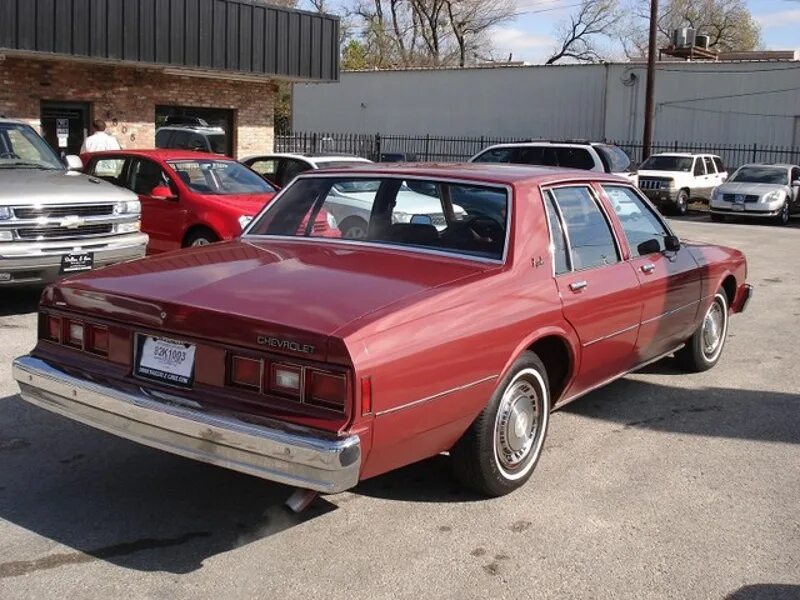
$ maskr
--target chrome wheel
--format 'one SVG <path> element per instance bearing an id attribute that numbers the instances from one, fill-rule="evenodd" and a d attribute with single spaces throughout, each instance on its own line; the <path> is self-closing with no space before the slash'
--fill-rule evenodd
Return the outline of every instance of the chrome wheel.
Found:
<path id="1" fill-rule="evenodd" d="M 201 237 L 199 237 L 192 241 L 191 246 L 193 247 L 209 245 L 211 243 L 208 239 Z"/>
<path id="2" fill-rule="evenodd" d="M 783 225 L 788 224 L 790 217 L 790 207 L 788 202 L 785 202 L 782 207 L 779 216 L 779 223 Z"/>
<path id="3" fill-rule="evenodd" d="M 727 305 L 723 297 L 718 293 L 713 302 L 706 313 L 703 322 L 701 336 L 703 353 L 707 361 L 714 361 L 718 356 L 722 349 L 725 339 L 727 331 Z"/>
<path id="4" fill-rule="evenodd" d="M 535 463 L 543 442 L 543 434 L 546 429 L 547 412 L 543 410 L 543 396 L 547 391 L 540 374 L 531 368 L 519 372 L 509 385 L 502 396 L 496 415 L 494 431 L 494 453 L 497 466 L 505 478 L 513 480 L 525 476 Z"/>

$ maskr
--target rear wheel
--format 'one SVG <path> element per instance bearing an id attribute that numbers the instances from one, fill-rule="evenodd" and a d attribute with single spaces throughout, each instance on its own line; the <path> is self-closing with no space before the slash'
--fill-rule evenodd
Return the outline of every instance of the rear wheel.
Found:
<path id="1" fill-rule="evenodd" d="M 219 241 L 219 237 L 212 231 L 206 228 L 198 228 L 191 232 L 184 241 L 183 247 L 189 247 L 204 246 Z"/>
<path id="2" fill-rule="evenodd" d="M 678 192 L 675 203 L 674 210 L 675 214 L 681 216 L 685 215 L 688 210 L 689 199 L 690 200 L 688 191 L 685 189 L 683 189 Z"/>
<path id="3" fill-rule="evenodd" d="M 705 314 L 703 320 L 684 348 L 675 355 L 682 367 L 688 371 L 695 372 L 705 371 L 715 366 L 721 355 L 727 337 L 729 313 L 727 296 L 721 289 L 716 294 Z"/>
<path id="4" fill-rule="evenodd" d="M 535 354 L 526 351 L 515 363 L 503 379 L 486 407 L 451 451 L 451 457 L 456 475 L 464 485 L 488 496 L 499 496 L 507 494 L 522 486 L 530 477 L 540 456 L 546 436 L 551 405 L 547 375 L 544 366 Z"/>

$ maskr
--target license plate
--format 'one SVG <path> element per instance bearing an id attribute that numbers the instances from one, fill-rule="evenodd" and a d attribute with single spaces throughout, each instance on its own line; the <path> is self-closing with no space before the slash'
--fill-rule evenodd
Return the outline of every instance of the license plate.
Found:
<path id="1" fill-rule="evenodd" d="M 143 335 L 138 335 L 137 340 L 137 359 L 135 367 L 135 374 L 140 377 L 176 386 L 189 388 L 193 386 L 196 345 L 166 338 Z"/>
<path id="2" fill-rule="evenodd" d="M 91 270 L 93 267 L 94 254 L 90 252 L 91 253 L 73 253 L 62 256 L 61 263 L 61 273 L 64 274 Z"/>
<path id="3" fill-rule="evenodd" d="M 732 210 L 735 211 L 744 211 L 745 209 L 744 205 L 742 204 L 733 204 L 732 206 Z"/>

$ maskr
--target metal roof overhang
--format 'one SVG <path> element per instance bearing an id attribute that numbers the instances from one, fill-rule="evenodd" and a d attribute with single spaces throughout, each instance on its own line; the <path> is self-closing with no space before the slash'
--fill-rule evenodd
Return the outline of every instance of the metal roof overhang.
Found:
<path id="1" fill-rule="evenodd" d="M 339 21 L 337 17 L 272 6 L 247 0 L 0 0 L 0 53 L 32 57 L 157 68 L 181 74 L 246 80 L 281 79 L 296 81 L 335 81 L 339 79 Z"/>

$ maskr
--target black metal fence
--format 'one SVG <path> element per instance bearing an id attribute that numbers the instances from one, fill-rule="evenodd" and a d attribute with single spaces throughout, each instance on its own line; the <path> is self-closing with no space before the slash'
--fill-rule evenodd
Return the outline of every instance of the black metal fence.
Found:
<path id="1" fill-rule="evenodd" d="M 418 136 L 345 133 L 322 133 L 299 132 L 275 135 L 275 152 L 351 154 L 378 161 L 464 162 L 489 145 L 512 142 L 531 141 L 530 138 L 509 138 L 484 136 L 474 137 Z M 800 163 L 800 147 L 795 147 L 754 144 L 721 144 L 673 141 L 669 142 L 654 142 L 652 152 L 679 152 L 706 153 L 719 155 L 729 169 L 750 162 L 771 162 Z M 609 141 L 627 152 L 636 166 L 641 162 L 642 142 L 626 141 Z"/>

